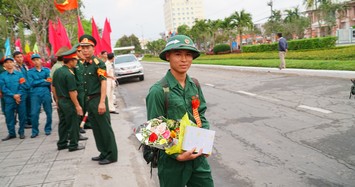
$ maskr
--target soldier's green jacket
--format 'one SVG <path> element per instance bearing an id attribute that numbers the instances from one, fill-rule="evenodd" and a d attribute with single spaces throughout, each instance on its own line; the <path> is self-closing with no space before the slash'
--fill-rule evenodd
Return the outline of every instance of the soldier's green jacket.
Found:
<path id="1" fill-rule="evenodd" d="M 84 64 L 84 87 L 85 95 L 88 96 L 98 94 L 101 92 L 101 80 L 106 80 L 106 78 L 105 76 L 100 74 L 99 70 L 106 71 L 106 68 L 105 63 L 98 59 L 97 57 L 93 56 L 90 62 L 92 64 L 88 66 Z"/>
<path id="2" fill-rule="evenodd" d="M 178 154 L 168 155 L 163 151 L 160 151 L 158 162 L 158 173 L 160 185 L 162 187 L 173 187 L 194 186 L 213 187 L 213 181 L 209 164 L 204 156 L 200 156 L 194 160 L 181 162 L 176 160 Z M 183 88 L 173 76 L 169 70 L 166 74 L 165 77 L 169 87 L 167 115 L 166 118 L 177 120 L 181 119 L 185 113 L 188 113 L 189 119 L 196 123 L 193 115 L 191 103 L 193 96 L 198 96 L 200 100 L 200 105 L 198 109 L 202 124 L 202 128 L 209 129 L 209 123 L 205 117 L 205 112 L 207 108 L 205 99 L 201 90 L 197 87 L 192 79 L 188 75 L 185 82 L 185 88 Z M 147 116 L 148 120 L 165 115 L 165 97 L 161 81 L 157 81 L 150 89 L 146 98 Z"/>
<path id="3" fill-rule="evenodd" d="M 62 67 L 58 69 L 54 72 L 53 79 L 53 86 L 55 87 L 57 96 L 60 97 L 70 98 L 69 92 L 77 90 L 77 87 L 74 73 L 71 69 L 66 66 L 62 66 Z"/>

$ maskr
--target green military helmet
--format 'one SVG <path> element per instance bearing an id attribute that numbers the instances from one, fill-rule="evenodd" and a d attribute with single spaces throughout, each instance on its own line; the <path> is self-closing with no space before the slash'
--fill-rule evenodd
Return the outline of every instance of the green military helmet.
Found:
<path id="1" fill-rule="evenodd" d="M 192 40 L 188 36 L 182 35 L 176 35 L 170 38 L 169 38 L 165 47 L 161 53 L 159 54 L 160 59 L 167 61 L 166 57 L 166 53 L 171 50 L 177 50 L 182 49 L 191 51 L 193 55 L 193 59 L 195 59 L 200 56 L 200 52 L 198 50 L 195 46 Z"/>
<path id="2" fill-rule="evenodd" d="M 36 59 L 34 58 L 39 58 L 40 60 L 41 56 L 38 54 L 32 54 L 31 56 L 31 60 Z"/>

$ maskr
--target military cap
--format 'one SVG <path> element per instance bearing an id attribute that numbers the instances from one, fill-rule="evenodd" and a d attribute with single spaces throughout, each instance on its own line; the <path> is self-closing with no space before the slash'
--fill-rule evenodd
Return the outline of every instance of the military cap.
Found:
<path id="1" fill-rule="evenodd" d="M 79 51 L 81 50 L 81 48 L 80 43 L 76 44 L 72 47 L 75 48 Z"/>
<path id="2" fill-rule="evenodd" d="M 9 60 L 14 62 L 14 59 L 10 56 L 9 56 L 4 59 L 4 63 Z"/>
<path id="3" fill-rule="evenodd" d="M 79 39 L 80 45 L 83 46 L 87 46 L 91 45 L 95 47 L 97 43 L 95 39 L 95 38 L 90 35 L 86 34 L 82 35 Z"/>
<path id="4" fill-rule="evenodd" d="M 62 53 L 69 50 L 70 49 L 66 46 L 61 47 L 56 53 L 55 56 L 57 57 L 61 56 Z"/>
<path id="5" fill-rule="evenodd" d="M 36 58 L 40 58 L 42 57 L 38 54 L 32 54 L 31 56 L 31 60 L 35 59 Z"/>
<path id="6" fill-rule="evenodd" d="M 62 53 L 61 56 L 63 59 L 77 59 L 77 53 L 76 55 L 77 48 L 74 46 L 73 48 L 67 51 Z"/>
<path id="7" fill-rule="evenodd" d="M 167 61 L 166 57 L 166 53 L 171 50 L 178 50 L 182 49 L 191 51 L 193 55 L 193 59 L 194 59 L 200 56 L 200 52 L 198 50 L 195 46 L 192 40 L 188 36 L 182 35 L 176 35 L 170 38 L 169 38 L 165 47 L 161 53 L 159 54 L 160 59 Z"/>

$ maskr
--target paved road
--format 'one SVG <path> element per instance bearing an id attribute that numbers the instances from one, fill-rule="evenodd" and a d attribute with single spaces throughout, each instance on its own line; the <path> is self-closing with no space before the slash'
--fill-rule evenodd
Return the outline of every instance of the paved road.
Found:
<path id="1" fill-rule="evenodd" d="M 217 134 L 213 155 L 209 158 L 212 166 L 216 186 L 355 186 L 354 134 L 353 122 L 354 100 L 347 100 L 350 84 L 349 78 L 355 77 L 354 72 L 328 72 L 327 77 L 314 77 L 320 74 L 313 71 L 313 75 L 299 76 L 290 70 L 225 67 L 215 67 L 193 66 L 190 74 L 199 78 L 208 103 L 208 118 Z M 120 114 L 111 116 L 118 146 L 119 157 L 118 162 L 107 166 L 101 166 L 89 159 L 98 154 L 90 129 L 86 134 L 90 139 L 84 143 L 87 149 L 75 152 L 56 151 L 58 118 L 54 111 L 53 134 L 47 137 L 41 132 L 39 138 L 29 139 L 30 131 L 26 130 L 26 140 L 15 139 L 0 143 L 0 186 L 131 186 L 158 186 L 156 176 L 150 179 L 149 168 L 143 161 L 141 153 L 137 149 L 139 144 L 132 135 L 132 130 L 135 125 L 144 122 L 146 117 L 144 102 L 144 98 L 148 91 L 149 86 L 163 76 L 168 66 L 161 64 L 144 63 L 146 70 L 146 81 L 132 81 L 121 85 L 117 91 L 121 94 L 117 100 Z M 7 135 L 3 116 L 0 116 L 0 138 Z M 42 111 L 40 129 L 42 129 L 45 117 Z M 296 70 L 301 74 L 308 71 Z"/>
<path id="2" fill-rule="evenodd" d="M 355 132 L 353 127 L 354 109 L 353 100 L 348 99 L 351 82 L 349 78 L 355 77 L 355 72 L 286 70 L 280 70 L 273 68 L 259 68 L 207 66 L 196 65 L 191 68 L 190 75 L 197 77 L 200 81 L 208 103 L 208 109 L 207 116 L 217 134 L 213 154 L 209 159 L 212 166 L 216 186 L 355 186 L 354 158 L 355 148 L 353 143 Z M 161 64 L 145 63 L 146 80 L 142 82 L 135 80 L 121 85 L 119 90 L 125 101 L 126 109 L 131 111 L 134 123 L 138 123 L 145 120 L 144 98 L 150 85 L 161 78 L 168 68 L 167 64 Z"/>

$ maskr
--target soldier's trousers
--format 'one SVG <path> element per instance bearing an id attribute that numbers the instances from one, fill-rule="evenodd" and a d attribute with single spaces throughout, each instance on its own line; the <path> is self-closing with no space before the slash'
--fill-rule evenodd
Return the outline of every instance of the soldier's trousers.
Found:
<path id="1" fill-rule="evenodd" d="M 115 136 L 111 126 L 110 116 L 108 107 L 107 98 L 106 99 L 105 103 L 106 107 L 106 111 L 104 114 L 100 115 L 98 112 L 98 107 L 100 100 L 100 96 L 97 96 L 87 101 L 86 106 L 87 106 L 88 114 L 88 119 L 91 121 L 92 125 L 92 129 L 98 151 L 100 152 L 100 155 L 99 155 L 101 159 L 107 159 L 111 161 L 117 161 L 117 147 L 115 139 Z"/>
<path id="2" fill-rule="evenodd" d="M 160 187 L 186 187 L 184 186 L 191 187 L 213 187 L 214 185 L 209 164 L 208 165 L 207 159 L 203 156 L 198 157 L 194 160 L 181 162 L 173 158 L 162 151 L 160 151 L 158 162 L 158 175 L 159 179 Z"/>
<path id="3" fill-rule="evenodd" d="M 59 114 L 59 123 L 58 127 L 59 139 L 57 143 L 57 147 L 60 148 L 64 148 L 68 147 L 69 149 L 73 149 L 77 147 L 78 146 L 79 132 L 78 120 L 79 120 L 75 107 L 70 98 L 59 98 L 58 102 L 59 108 L 58 112 Z M 68 143 L 68 139 L 69 141 L 69 146 Z"/>

